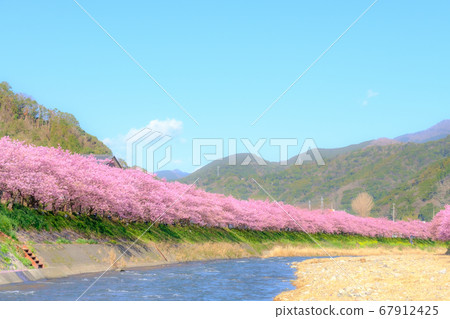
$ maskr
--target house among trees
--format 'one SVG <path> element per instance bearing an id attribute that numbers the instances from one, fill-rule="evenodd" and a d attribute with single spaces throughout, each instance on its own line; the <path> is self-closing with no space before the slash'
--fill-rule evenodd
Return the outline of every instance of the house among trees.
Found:
<path id="1" fill-rule="evenodd" d="M 115 156 L 106 154 L 104 155 L 87 154 L 82 156 L 88 157 L 92 156 L 99 162 L 104 162 L 107 166 L 119 168 L 123 168 L 119 161 L 118 160 Z"/>

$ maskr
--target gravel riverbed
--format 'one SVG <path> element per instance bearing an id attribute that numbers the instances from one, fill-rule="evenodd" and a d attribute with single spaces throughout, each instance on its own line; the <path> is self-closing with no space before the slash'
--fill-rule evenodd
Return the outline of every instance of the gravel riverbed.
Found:
<path id="1" fill-rule="evenodd" d="M 434 300 L 450 300 L 450 256 L 442 255 L 421 255 L 394 255 L 355 257 L 347 257 L 314 259 L 293 263 L 292 267 L 296 268 L 296 274 L 297 278 L 293 283 L 296 289 L 284 292 L 277 296 L 274 300 L 344 300 L 369 300 L 396 301 L 407 300 L 411 301 Z"/>

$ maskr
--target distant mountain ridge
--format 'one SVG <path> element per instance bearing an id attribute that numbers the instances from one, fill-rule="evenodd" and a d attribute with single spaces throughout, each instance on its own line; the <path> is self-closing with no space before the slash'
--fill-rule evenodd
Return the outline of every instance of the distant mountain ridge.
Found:
<path id="1" fill-rule="evenodd" d="M 427 142 L 441 139 L 447 137 L 450 133 L 450 119 L 446 119 L 431 127 L 425 130 L 414 133 L 407 134 L 394 138 L 400 142 L 406 142 L 423 143 Z"/>
<path id="2" fill-rule="evenodd" d="M 382 146 L 393 145 L 406 142 L 423 143 L 444 138 L 450 134 L 450 120 L 446 119 L 425 130 L 419 132 L 402 135 L 393 139 L 387 138 L 380 138 L 346 146 L 337 148 L 318 148 L 319 152 L 324 160 L 329 160 L 341 155 L 373 146 Z M 247 176 L 256 173 L 260 175 L 281 171 L 290 166 L 294 165 L 297 159 L 298 155 L 288 159 L 288 166 L 279 165 L 281 163 L 266 161 L 269 165 L 265 166 L 255 165 L 254 161 L 247 166 L 237 167 L 232 167 L 228 165 L 230 156 L 212 162 L 192 173 L 182 180 L 191 183 L 197 178 L 203 179 L 218 175 L 231 171 L 237 176 Z M 252 157 L 254 155 L 247 153 L 236 154 L 237 162 L 240 163 L 248 156 Z"/>
<path id="3" fill-rule="evenodd" d="M 172 181 L 177 180 L 181 178 L 185 177 L 189 175 L 189 173 L 181 171 L 181 170 L 176 169 L 174 170 L 163 170 L 155 172 L 155 173 L 157 176 L 157 177 L 162 179 L 164 178 L 168 181 Z"/>

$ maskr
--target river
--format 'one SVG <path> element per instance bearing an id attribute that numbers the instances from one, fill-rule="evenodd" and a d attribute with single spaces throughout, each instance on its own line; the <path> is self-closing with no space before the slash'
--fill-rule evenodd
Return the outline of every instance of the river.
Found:
<path id="1" fill-rule="evenodd" d="M 293 289 L 291 282 L 295 278 L 294 269 L 290 268 L 290 263 L 304 260 L 310 257 L 276 257 L 272 258 L 252 258 L 183 263 L 142 270 L 129 270 L 121 272 L 107 272 L 80 300 L 148 300 L 152 301 L 175 300 L 271 300 L 282 291 Z M 99 274 L 90 274 L 49 280 L 45 280 L 0 286 L 0 300 L 76 300 L 94 281 Z"/>

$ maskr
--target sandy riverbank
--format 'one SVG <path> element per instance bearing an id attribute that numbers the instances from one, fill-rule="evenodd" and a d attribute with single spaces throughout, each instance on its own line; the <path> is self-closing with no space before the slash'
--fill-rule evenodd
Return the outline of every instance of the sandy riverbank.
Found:
<path id="1" fill-rule="evenodd" d="M 337 301 L 344 300 L 391 300 L 395 301 L 406 300 L 418 301 L 423 300 L 450 300 L 450 256 L 444 254 L 444 250 L 437 253 L 430 253 L 394 255 L 384 255 L 357 257 L 340 257 L 333 260 L 328 258 L 307 260 L 293 265 L 296 270 L 297 279 L 293 283 L 296 289 L 291 291 L 287 291 L 280 294 L 274 299 L 283 301 L 292 300 L 333 300 Z"/>

